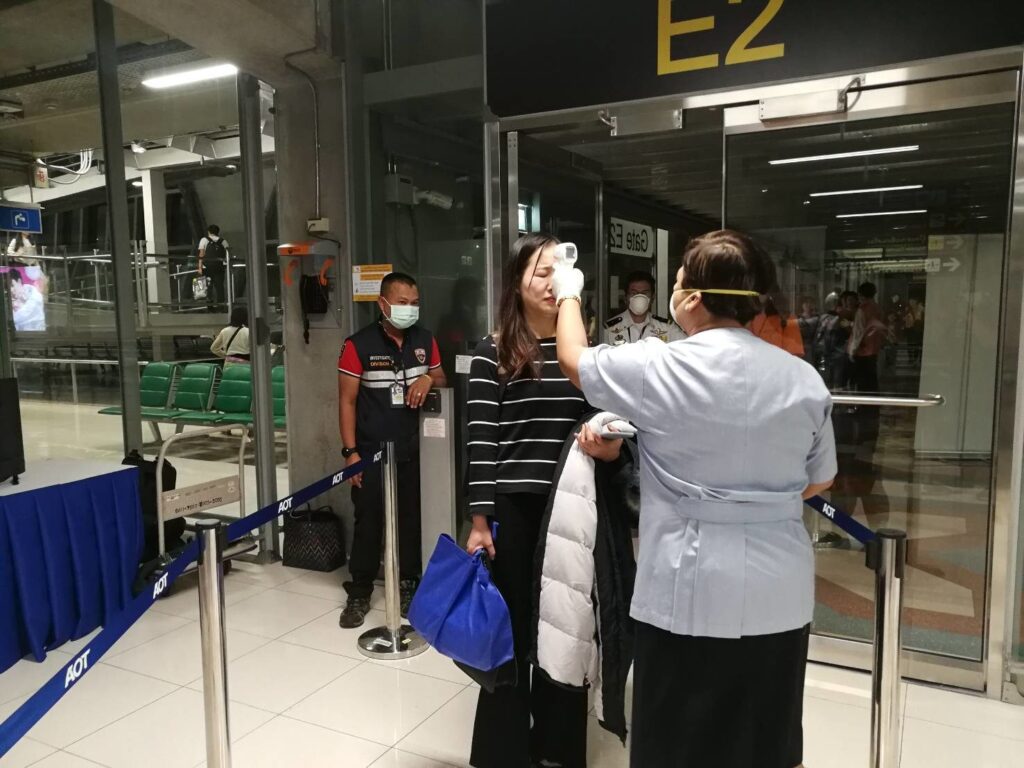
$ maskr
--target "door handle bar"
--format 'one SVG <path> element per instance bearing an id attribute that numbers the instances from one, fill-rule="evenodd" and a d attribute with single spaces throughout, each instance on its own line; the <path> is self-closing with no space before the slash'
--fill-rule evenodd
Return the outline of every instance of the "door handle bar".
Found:
<path id="1" fill-rule="evenodd" d="M 839 405 L 852 405 L 881 406 L 911 408 L 924 408 L 942 405 L 945 401 L 943 395 L 931 394 L 926 394 L 916 397 L 885 396 L 833 394 L 832 399 L 833 403 Z"/>

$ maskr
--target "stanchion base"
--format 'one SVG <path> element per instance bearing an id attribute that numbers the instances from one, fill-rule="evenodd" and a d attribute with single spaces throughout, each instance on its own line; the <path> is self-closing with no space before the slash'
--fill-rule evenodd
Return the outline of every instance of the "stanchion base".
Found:
<path id="1" fill-rule="evenodd" d="M 360 652 L 367 657 L 378 659 L 400 660 L 415 656 L 425 651 L 428 646 L 425 640 L 409 625 L 402 625 L 396 634 L 385 626 L 375 628 L 366 632 L 359 637 L 357 644 Z"/>

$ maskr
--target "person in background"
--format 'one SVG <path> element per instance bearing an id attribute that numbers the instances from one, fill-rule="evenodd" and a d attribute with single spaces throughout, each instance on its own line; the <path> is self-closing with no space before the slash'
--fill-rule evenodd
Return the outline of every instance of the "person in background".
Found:
<path id="1" fill-rule="evenodd" d="M 688 338 L 666 345 L 649 339 L 637 344 L 588 348 L 578 303 L 583 274 L 567 265 L 556 265 L 552 281 L 558 305 L 557 350 L 561 370 L 594 406 L 623 416 L 637 427 L 641 461 L 640 553 L 631 616 L 636 622 L 631 754 L 631 768 L 794 768 L 802 763 L 803 684 L 814 605 L 814 560 L 810 539 L 802 521 L 803 500 L 828 489 L 837 471 L 829 392 L 817 374 L 802 360 L 758 339 L 744 327 L 759 312 L 757 298 L 774 288 L 775 270 L 769 256 L 744 235 L 724 229 L 694 238 L 684 252 L 671 301 L 672 315 Z"/>
<path id="2" fill-rule="evenodd" d="M 251 358 L 250 349 L 250 334 L 247 326 L 248 320 L 247 308 L 243 306 L 238 306 L 232 309 L 229 325 L 220 332 L 211 345 L 211 352 L 216 355 L 225 359 L 224 367 L 237 364 L 248 364 Z"/>
<path id="3" fill-rule="evenodd" d="M 581 393 L 559 370 L 554 338 L 557 309 L 551 287 L 552 264 L 558 240 L 549 234 L 529 233 L 517 239 L 504 266 L 498 330 L 478 343 L 471 365 L 468 407 L 469 430 L 468 509 L 473 523 L 466 549 L 472 553 L 484 548 L 493 559 L 493 579 L 509 607 L 518 683 L 480 691 L 475 718 L 470 763 L 475 768 L 526 768 L 537 765 L 583 768 L 586 763 L 588 693 L 557 686 L 530 665 L 534 581 L 540 528 L 563 445 L 578 420 L 590 409 Z M 592 457 L 609 461 L 618 458 L 622 440 L 600 442 L 585 427 L 579 445 Z M 492 523 L 497 527 L 497 538 L 492 537 Z"/>
<path id="4" fill-rule="evenodd" d="M 887 338 L 887 328 L 882 318 L 882 310 L 875 300 L 877 289 L 874 283 L 866 282 L 859 286 L 858 293 L 859 302 L 847 348 L 849 359 L 852 363 L 851 380 L 857 391 L 865 393 L 879 393 L 878 364 L 878 356 Z"/>
<path id="5" fill-rule="evenodd" d="M 806 360 L 813 365 L 815 364 L 813 349 L 818 325 L 823 316 L 817 312 L 815 300 L 810 297 L 804 297 L 801 302 L 801 311 L 797 321 L 801 336 L 802 343 Z"/>
<path id="6" fill-rule="evenodd" d="M 7 249 L 7 255 L 20 261 L 26 265 L 30 263 L 37 264 L 37 249 L 29 234 L 19 232 L 10 240 Z"/>
<path id="7" fill-rule="evenodd" d="M 766 295 L 761 298 L 762 310 L 749 323 L 748 328 L 754 335 L 798 357 L 804 357 L 804 347 L 799 323 L 795 317 L 787 312 L 783 314 L 777 306 L 777 299 L 772 295 Z"/>
<path id="8" fill-rule="evenodd" d="M 649 337 L 655 337 L 667 342 L 681 337 L 674 325 L 666 319 L 654 315 L 650 310 L 655 298 L 655 279 L 649 272 L 637 271 L 627 275 L 625 295 L 627 310 L 611 318 L 604 325 L 604 342 L 613 345 L 636 342 Z"/>
<path id="9" fill-rule="evenodd" d="M 827 386 L 832 390 L 843 390 L 848 387 L 851 367 L 846 350 L 859 300 L 855 291 L 843 291 L 838 294 L 834 292 L 826 299 L 827 314 L 823 315 L 816 330 L 814 342 L 815 367 L 819 370 Z"/>
<path id="10" fill-rule="evenodd" d="M 37 256 L 37 248 L 30 235 L 25 233 L 17 233 L 10 241 L 7 248 L 7 254 L 11 259 L 12 266 L 21 266 L 24 270 L 24 275 L 30 283 L 34 284 L 45 300 L 48 290 L 46 275 L 41 261 Z"/>
<path id="11" fill-rule="evenodd" d="M 224 303 L 226 299 L 225 289 L 227 276 L 226 272 L 229 247 L 227 240 L 220 237 L 220 229 L 218 225 L 210 225 L 205 236 L 199 242 L 198 249 L 197 270 L 199 275 L 208 277 L 210 282 L 208 287 L 207 301 L 211 312 L 215 309 L 215 305 Z"/>
<path id="12" fill-rule="evenodd" d="M 419 291 L 414 277 L 394 271 L 383 279 L 377 301 L 380 317 L 345 340 L 339 358 L 339 412 L 343 455 L 347 467 L 372 457 L 386 441 L 394 441 L 398 481 L 397 492 L 401 615 L 406 616 L 421 574 L 420 470 L 419 455 L 419 411 L 430 389 L 447 385 L 434 335 L 419 324 Z M 371 465 L 351 480 L 355 519 L 349 567 L 351 580 L 343 584 L 349 597 L 338 622 L 342 628 L 355 628 L 364 624 L 379 567 L 384 527 L 381 463 Z"/>
<path id="13" fill-rule="evenodd" d="M 904 319 L 904 326 L 906 330 L 906 338 L 911 354 L 911 358 L 915 363 L 920 364 L 921 355 L 923 344 L 925 317 L 925 305 L 917 296 L 910 296 Z"/>

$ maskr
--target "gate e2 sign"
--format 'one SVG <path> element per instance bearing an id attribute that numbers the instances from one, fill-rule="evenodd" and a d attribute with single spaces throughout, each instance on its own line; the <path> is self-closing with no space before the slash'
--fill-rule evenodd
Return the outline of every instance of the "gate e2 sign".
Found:
<path id="1" fill-rule="evenodd" d="M 646 258 L 651 258 L 655 255 L 656 241 L 654 230 L 652 227 L 637 223 L 610 217 L 608 244 L 610 253 L 627 255 Z"/>

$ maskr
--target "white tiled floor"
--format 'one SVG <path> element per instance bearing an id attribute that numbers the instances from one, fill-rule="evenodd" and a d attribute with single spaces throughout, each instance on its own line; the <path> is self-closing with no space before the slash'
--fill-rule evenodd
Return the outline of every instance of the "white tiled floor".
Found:
<path id="1" fill-rule="evenodd" d="M 477 690 L 447 661 L 432 651 L 408 661 L 389 664 L 365 660 L 354 646 L 360 631 L 338 629 L 342 574 L 315 574 L 274 565 L 264 567 L 238 562 L 226 580 L 230 698 L 234 764 L 240 768 L 449 768 L 467 765 Z M 204 765 L 201 664 L 194 579 L 185 578 L 148 612 L 0 764 L 0 768 L 199 768 Z M 906 685 L 902 768 L 1024 768 L 1024 708 L 917 685 Z M 865 768 L 869 722 L 868 676 L 858 672 L 810 665 L 805 700 L 805 763 L 808 768 Z M 84 408 L 22 405 L 27 424 L 26 444 L 35 457 L 84 455 L 114 459 L 121 454 L 115 421 Z M 0 676 L 0 721 L 11 712 L 69 659 L 84 640 L 52 652 L 44 663 L 23 661 Z M 592 718 L 588 737 L 591 768 L 626 768 L 627 751 Z M 210 476 L 211 462 L 178 459 L 179 477 L 190 483 Z M 378 591 L 366 626 L 383 623 L 382 600 Z M 278 482 L 282 490 L 288 481 L 282 470 Z"/>
<path id="2" fill-rule="evenodd" d="M 343 599 L 341 572 L 324 576 L 282 567 L 239 563 L 228 577 L 229 677 L 234 765 L 244 768 L 369 768 L 444 768 L 467 765 L 477 690 L 450 663 L 432 651 L 410 660 L 391 664 L 363 659 L 354 646 L 360 630 L 339 630 L 336 619 Z M 0 764 L 0 768 L 138 768 L 198 768 L 205 765 L 198 624 L 188 610 L 196 600 L 194 582 L 186 579 L 142 619 Z M 906 686 L 902 768 L 1024 768 L 1024 709 L 982 698 L 913 684 Z M 811 664 L 805 698 L 805 761 L 808 768 L 865 768 L 869 722 L 868 676 L 855 672 Z M 25 660 L 0 676 L 0 719 L 6 716 L 70 657 L 61 649 L 41 664 Z M 627 751 L 591 717 L 589 744 L 591 768 L 626 768 Z M 384 621 L 382 612 L 371 612 L 368 627 Z"/>

